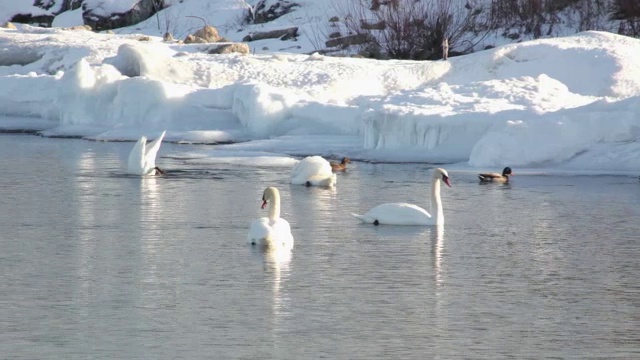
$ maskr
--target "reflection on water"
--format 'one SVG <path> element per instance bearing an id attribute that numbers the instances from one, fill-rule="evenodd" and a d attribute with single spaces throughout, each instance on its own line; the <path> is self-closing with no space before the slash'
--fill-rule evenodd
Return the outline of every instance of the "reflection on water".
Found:
<path id="1" fill-rule="evenodd" d="M 281 249 L 277 248 L 275 249 L 257 250 L 261 252 L 264 262 L 264 270 L 272 284 L 273 294 L 273 305 L 272 305 L 275 322 L 277 323 L 280 318 L 289 314 L 291 312 L 288 308 L 290 299 L 284 291 L 284 284 L 290 276 L 290 264 L 292 257 L 292 251 L 289 249 Z"/>
<path id="2" fill-rule="evenodd" d="M 434 259 L 434 271 L 436 283 L 436 287 L 441 287 L 443 284 L 442 268 L 443 256 L 443 250 L 444 246 L 443 242 L 444 230 L 444 225 L 435 226 L 430 229 L 430 236 L 432 247 L 432 252 Z"/>
<path id="3" fill-rule="evenodd" d="M 640 194 L 636 178 L 519 176 L 509 185 L 478 185 L 474 174 L 449 172 L 455 186 L 442 192 L 447 227 L 370 226 L 353 219 L 349 213 L 394 200 L 427 203 L 428 165 L 354 164 L 333 189 L 290 186 L 288 168 L 255 169 L 215 163 L 197 168 L 178 159 L 159 158 L 170 176 L 135 178 L 122 172 L 131 144 L 44 139 L 24 136 L 0 136 L 0 165 L 3 169 L 0 209 L 0 353 L 12 359 L 79 358 L 175 359 L 179 358 L 264 359 L 482 358 L 639 358 L 640 324 L 637 305 L 640 247 L 637 240 Z M 296 243 L 292 251 L 264 251 L 248 246 L 244 240 L 251 220 L 264 215 L 258 199 L 267 185 L 281 189 L 282 216 L 290 222 Z M 160 153 L 174 151 L 176 145 L 164 144 Z"/>

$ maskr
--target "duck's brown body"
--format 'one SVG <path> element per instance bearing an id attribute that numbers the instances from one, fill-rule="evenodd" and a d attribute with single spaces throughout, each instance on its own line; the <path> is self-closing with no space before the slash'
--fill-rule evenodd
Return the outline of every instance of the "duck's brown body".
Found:
<path id="1" fill-rule="evenodd" d="M 342 162 L 338 163 L 333 162 L 330 164 L 333 172 L 342 171 L 346 171 L 346 164 L 349 163 L 350 163 L 350 159 L 348 157 L 344 157 L 341 161 Z"/>
<path id="2" fill-rule="evenodd" d="M 479 180 L 484 183 L 489 182 L 496 182 L 505 183 L 509 182 L 509 177 L 513 175 L 512 171 L 510 167 L 505 167 L 503 170 L 502 174 L 493 172 L 494 173 L 482 173 L 478 175 Z"/>

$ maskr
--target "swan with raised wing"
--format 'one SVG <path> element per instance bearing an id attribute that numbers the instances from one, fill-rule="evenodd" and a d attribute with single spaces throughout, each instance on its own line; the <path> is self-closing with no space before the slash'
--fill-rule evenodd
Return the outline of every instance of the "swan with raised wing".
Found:
<path id="1" fill-rule="evenodd" d="M 145 176 L 146 175 L 153 175 L 162 174 L 166 173 L 155 164 L 156 157 L 162 141 L 165 135 L 166 131 L 163 131 L 160 136 L 147 145 L 147 139 L 144 135 L 137 141 L 129 155 L 127 169 L 129 174 Z"/>
<path id="2" fill-rule="evenodd" d="M 291 184 L 297 185 L 316 186 L 330 187 L 335 185 L 337 180 L 336 174 L 333 173 L 331 165 L 329 162 L 320 156 L 309 156 L 298 162 L 293 168 L 291 174 Z"/>
<path id="3" fill-rule="evenodd" d="M 365 223 L 370 223 L 376 225 L 384 224 L 385 225 L 444 225 L 444 219 L 442 203 L 440 192 L 441 182 L 444 182 L 447 186 L 451 187 L 447 170 L 441 168 L 437 168 L 432 171 L 431 196 L 431 210 L 433 215 L 417 205 L 406 203 L 388 203 L 379 205 L 373 208 L 363 215 L 351 214 Z"/>
<path id="4" fill-rule="evenodd" d="M 262 198 L 262 204 L 261 208 L 264 209 L 269 204 L 268 216 L 257 219 L 251 223 L 247 239 L 251 245 L 256 245 L 268 248 L 293 248 L 294 241 L 288 221 L 280 217 L 280 195 L 278 189 L 274 187 L 269 187 L 264 190 Z"/>

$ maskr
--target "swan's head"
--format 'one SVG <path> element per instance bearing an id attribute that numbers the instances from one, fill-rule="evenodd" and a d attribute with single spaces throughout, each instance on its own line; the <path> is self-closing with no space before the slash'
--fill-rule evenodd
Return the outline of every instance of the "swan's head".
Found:
<path id="1" fill-rule="evenodd" d="M 279 192 L 277 188 L 273 187 L 269 187 L 264 190 L 262 198 L 263 203 L 262 204 L 261 208 L 263 209 L 267 206 L 268 202 L 276 198 L 279 198 Z"/>
<path id="2" fill-rule="evenodd" d="M 434 168 L 433 178 L 442 180 L 448 187 L 452 187 L 451 186 L 449 179 L 448 173 L 445 169 L 441 168 L 436 168 L 435 170 Z"/>
<path id="3" fill-rule="evenodd" d="M 502 174 L 503 176 L 516 175 L 512 173 L 512 169 L 509 167 L 505 167 L 503 170 Z"/>

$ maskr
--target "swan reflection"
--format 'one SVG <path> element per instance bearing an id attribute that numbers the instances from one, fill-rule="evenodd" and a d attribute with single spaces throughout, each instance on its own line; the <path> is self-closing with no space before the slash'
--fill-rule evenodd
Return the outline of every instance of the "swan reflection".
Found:
<path id="1" fill-rule="evenodd" d="M 141 203 L 140 216 L 142 221 L 150 224 L 154 228 L 160 225 L 152 220 L 157 218 L 161 211 L 161 205 L 159 187 L 159 181 L 157 177 L 145 177 L 140 179 L 140 195 Z"/>
<path id="2" fill-rule="evenodd" d="M 434 260 L 434 272 L 436 287 L 441 287 L 443 284 L 443 268 L 442 270 L 443 262 L 443 251 L 444 247 L 443 240 L 444 230 L 444 226 L 437 226 L 431 230 L 430 235 L 432 246 L 432 252 Z"/>
<path id="3" fill-rule="evenodd" d="M 292 256 L 292 249 L 282 248 L 254 248 L 254 253 L 258 254 L 262 258 L 264 271 L 266 276 L 265 280 L 269 281 L 272 285 L 272 291 L 273 297 L 272 308 L 275 322 L 277 323 L 280 318 L 288 313 L 288 303 L 289 299 L 287 295 L 283 290 L 284 282 L 289 278 L 290 272 L 290 264 Z"/>

